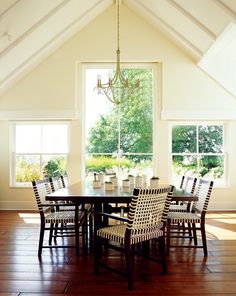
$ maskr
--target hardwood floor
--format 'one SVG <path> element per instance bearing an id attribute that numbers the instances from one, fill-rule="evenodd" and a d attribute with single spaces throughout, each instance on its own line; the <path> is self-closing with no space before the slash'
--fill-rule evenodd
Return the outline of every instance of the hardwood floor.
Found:
<path id="1" fill-rule="evenodd" d="M 163 295 L 236 295 L 236 213 L 212 213 L 207 215 L 207 233 L 209 254 L 208 258 L 204 258 L 202 249 L 197 250 L 181 249 L 172 249 L 168 261 L 168 275 L 161 275 L 161 265 L 138 256 L 135 267 L 135 290 L 130 292 L 127 288 L 126 279 L 102 268 L 99 276 L 93 275 L 93 266 L 92 255 L 83 253 L 77 259 L 74 249 L 62 250 L 44 250 L 41 263 L 38 259 L 37 254 L 39 227 L 39 218 L 36 213 L 9 211 L 0 211 L 0 296 L 17 295 L 62 295 L 66 294 L 73 295 Z M 109 259 L 116 266 L 120 266 L 123 262 L 117 253 L 110 253 Z"/>

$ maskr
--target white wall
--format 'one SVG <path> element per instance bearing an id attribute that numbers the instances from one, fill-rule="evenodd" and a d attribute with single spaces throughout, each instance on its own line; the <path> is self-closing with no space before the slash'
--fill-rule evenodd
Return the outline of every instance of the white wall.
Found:
<path id="1" fill-rule="evenodd" d="M 4 95 L 0 99 L 0 117 L 5 118 L 63 118 L 63 114 L 66 119 L 72 118 L 71 127 L 71 152 L 69 158 L 69 173 L 72 183 L 81 178 L 82 154 L 82 143 L 81 126 L 83 113 L 81 108 L 82 88 L 82 75 L 81 71 L 83 63 L 111 61 L 115 61 L 116 37 L 115 7 L 111 7 L 84 29 L 72 38 L 30 73 L 15 85 Z M 169 176 L 168 159 L 168 121 L 175 120 L 183 120 L 193 115 L 195 119 L 235 119 L 236 101 L 232 96 L 196 66 L 186 54 L 128 9 L 122 5 L 121 14 L 121 30 L 120 34 L 121 60 L 132 62 L 159 62 L 157 87 L 158 101 L 158 116 L 157 120 L 158 132 L 157 150 L 158 156 L 158 161 L 157 165 L 160 177 L 164 180 L 168 180 Z M 32 189 L 21 189 L 9 188 L 10 133 L 8 120 L 1 120 L 0 125 L 0 145 L 1 149 L 0 158 L 0 208 L 23 209 L 32 208 L 35 204 Z M 236 142 L 234 138 L 236 130 L 235 120 L 230 120 L 228 126 L 228 164 L 229 184 L 228 188 L 214 190 L 211 203 L 211 209 L 236 209 L 236 184 L 234 163 L 236 163 Z"/>

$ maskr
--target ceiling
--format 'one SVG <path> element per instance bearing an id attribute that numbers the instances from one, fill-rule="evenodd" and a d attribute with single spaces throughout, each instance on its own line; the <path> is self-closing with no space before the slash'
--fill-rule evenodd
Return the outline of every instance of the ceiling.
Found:
<path id="1" fill-rule="evenodd" d="M 114 5 L 115 0 L 42 0 L 38 1 L 34 0 L 0 0 L 0 94 L 10 87 L 17 80 L 34 67 L 57 48 L 101 13 L 107 9 L 110 5 Z M 192 57 L 196 64 L 205 56 L 214 45 L 231 23 L 235 24 L 236 16 L 236 0 L 121 0 L 122 5 L 126 5 L 130 9 L 150 23 L 158 30 L 162 32 Z"/>

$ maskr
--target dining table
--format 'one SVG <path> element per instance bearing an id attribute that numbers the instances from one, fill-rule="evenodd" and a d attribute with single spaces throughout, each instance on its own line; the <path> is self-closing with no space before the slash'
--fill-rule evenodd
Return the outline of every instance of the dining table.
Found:
<path id="1" fill-rule="evenodd" d="M 101 207 L 102 204 L 107 203 L 130 203 L 133 196 L 133 186 L 128 189 L 126 187 L 118 186 L 111 190 L 105 190 L 105 186 L 101 186 L 100 188 L 94 188 L 92 182 L 78 182 L 58 190 L 45 196 L 47 201 L 69 201 L 74 203 L 85 204 L 90 203 L 96 206 Z M 177 202 L 182 201 L 196 201 L 199 199 L 196 195 L 179 188 L 173 186 L 173 191 L 172 200 Z M 162 187 L 171 185 L 165 184 L 161 184 Z"/>
<path id="2" fill-rule="evenodd" d="M 105 186 L 101 186 L 100 188 L 94 188 L 92 181 L 87 181 L 83 182 L 78 182 L 68 186 L 68 187 L 60 189 L 45 196 L 46 201 L 52 201 L 56 202 L 60 201 L 71 202 L 75 205 L 75 220 L 78 215 L 78 210 L 79 206 L 87 204 L 91 204 L 93 208 L 94 216 L 94 232 L 96 229 L 101 223 L 99 219 L 99 215 L 96 215 L 96 213 L 101 212 L 106 205 L 115 204 L 128 204 L 131 202 L 133 195 L 133 187 L 128 188 L 120 186 L 116 187 L 112 190 L 105 190 Z M 177 202 L 186 201 L 190 202 L 198 200 L 197 196 L 186 191 L 182 189 L 177 188 L 173 186 L 172 200 Z M 168 186 L 164 184 L 160 186 Z M 77 254 L 80 251 L 76 250 Z M 78 245 L 78 242 L 75 244 Z"/>

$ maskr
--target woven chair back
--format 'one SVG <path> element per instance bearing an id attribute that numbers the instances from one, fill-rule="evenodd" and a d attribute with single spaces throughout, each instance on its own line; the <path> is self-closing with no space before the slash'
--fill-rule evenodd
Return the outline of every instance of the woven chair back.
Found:
<path id="1" fill-rule="evenodd" d="M 198 201 L 194 203 L 194 209 L 200 212 L 200 213 L 205 211 L 206 212 L 208 207 L 209 201 L 211 194 L 214 182 L 212 181 L 200 179 L 199 182 L 197 189 L 196 195 L 198 196 Z"/>
<path id="2" fill-rule="evenodd" d="M 182 187 L 182 188 L 188 192 L 192 193 L 193 194 L 195 190 L 196 186 L 197 178 L 188 176 L 184 178 L 186 179 L 184 180 L 186 180 Z"/>
<path id="3" fill-rule="evenodd" d="M 49 204 L 49 207 L 42 207 L 41 204 L 45 204 L 49 202 L 45 200 L 46 195 L 51 193 L 52 192 L 49 181 L 48 179 L 41 179 L 43 180 L 33 181 L 32 180 L 32 184 L 34 192 L 34 193 L 39 211 L 40 212 L 45 212 L 52 208 L 50 206 Z"/>
<path id="4" fill-rule="evenodd" d="M 57 177 L 53 177 L 49 178 L 50 183 L 52 191 L 53 192 L 57 191 L 58 190 L 63 188 L 63 186 L 61 176 L 55 176 Z"/>
<path id="5" fill-rule="evenodd" d="M 129 221 L 127 227 L 127 229 L 131 230 L 131 235 L 135 235 L 146 234 L 151 231 L 160 226 L 163 222 L 163 213 L 165 209 L 168 191 L 169 193 L 171 189 L 171 186 L 167 186 L 169 187 L 154 189 L 134 189 L 134 194 L 130 206 L 130 210 L 128 216 Z"/>

